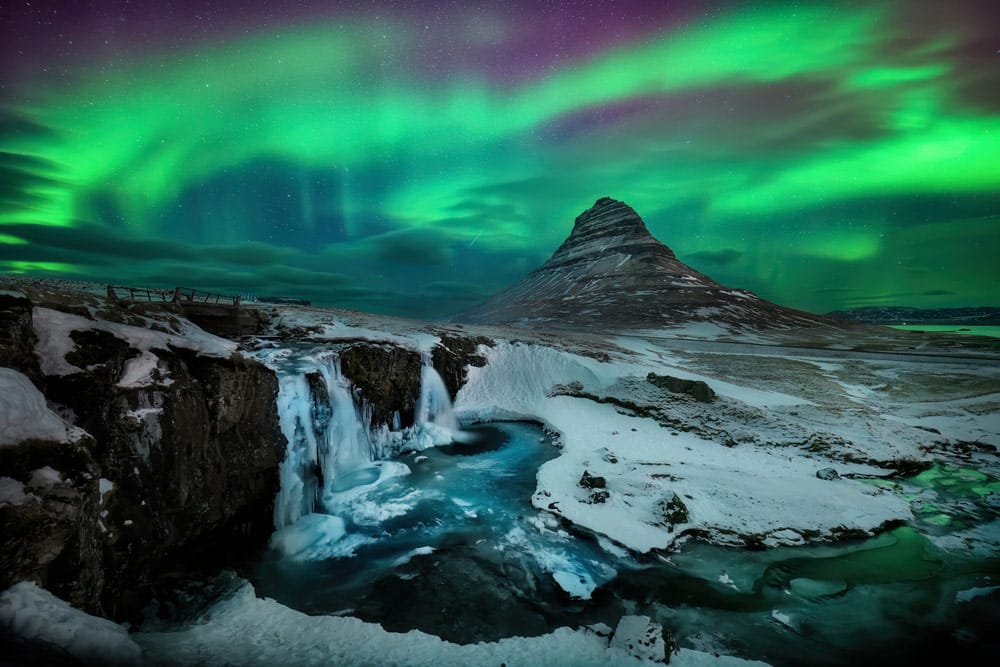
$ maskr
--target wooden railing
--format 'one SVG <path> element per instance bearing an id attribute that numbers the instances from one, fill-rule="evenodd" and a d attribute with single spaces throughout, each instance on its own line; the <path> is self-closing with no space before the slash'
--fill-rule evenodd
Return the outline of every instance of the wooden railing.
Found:
<path id="1" fill-rule="evenodd" d="M 123 286 L 107 285 L 107 294 L 109 299 L 116 300 L 146 301 L 153 302 L 171 302 L 175 300 L 175 291 L 167 290 L 160 290 Z"/>
<path id="2" fill-rule="evenodd" d="M 207 303 L 240 306 L 241 296 L 230 296 L 198 290 L 190 288 L 177 287 L 174 291 L 174 302 Z"/>
<path id="3" fill-rule="evenodd" d="M 162 290 L 111 285 L 107 285 L 107 297 L 112 300 L 121 300 L 175 303 L 197 303 L 240 306 L 241 296 L 230 296 L 198 290 L 190 288 L 177 287 L 173 290 Z"/>

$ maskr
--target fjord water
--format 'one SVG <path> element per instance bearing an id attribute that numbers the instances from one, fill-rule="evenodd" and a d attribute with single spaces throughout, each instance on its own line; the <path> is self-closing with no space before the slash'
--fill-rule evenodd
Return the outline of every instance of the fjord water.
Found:
<path id="1" fill-rule="evenodd" d="M 953 660 L 977 660 L 992 649 L 992 629 L 1000 625 L 997 499 L 1000 483 L 973 468 L 940 464 L 909 480 L 869 480 L 910 501 L 915 521 L 870 539 L 826 545 L 753 551 L 689 542 L 674 554 L 636 555 L 561 522 L 530 504 L 538 468 L 559 451 L 538 424 L 498 423 L 465 427 L 461 441 L 428 448 L 427 428 L 438 442 L 449 442 L 441 436 L 457 427 L 436 373 L 424 369 L 418 423 L 409 435 L 419 450 L 381 459 L 388 447 L 370 432 L 329 355 L 286 365 L 290 377 L 324 364 L 330 415 L 308 400 L 308 385 L 285 377 L 283 427 L 292 434 L 290 456 L 300 471 L 283 479 L 282 502 L 302 508 L 301 516 L 289 522 L 290 510 L 277 511 L 273 544 L 247 572 L 258 593 L 310 614 L 350 614 L 400 633 L 416 628 L 459 643 L 543 634 L 560 625 L 615 624 L 622 615 L 640 613 L 656 618 L 687 647 L 760 659 L 776 664 L 911 663 L 929 651 L 945 649 Z"/>

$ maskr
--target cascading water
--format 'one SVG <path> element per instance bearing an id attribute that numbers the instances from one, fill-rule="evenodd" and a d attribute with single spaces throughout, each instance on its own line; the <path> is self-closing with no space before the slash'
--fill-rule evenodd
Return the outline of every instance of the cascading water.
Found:
<path id="1" fill-rule="evenodd" d="M 323 499 L 336 488 L 338 480 L 354 471 L 371 465 L 372 457 L 367 425 L 359 418 L 355 405 L 334 355 L 325 355 L 318 358 L 302 357 L 293 368 L 279 369 L 280 377 L 278 403 L 281 428 L 289 444 L 280 469 L 281 485 L 274 512 L 275 527 L 279 530 L 293 524 L 303 516 L 323 508 Z"/>
<path id="2" fill-rule="evenodd" d="M 282 430 L 289 444 L 280 469 L 281 486 L 274 510 L 275 529 L 271 545 L 288 556 L 310 560 L 347 555 L 369 539 L 355 529 L 394 513 L 393 504 L 377 508 L 364 498 L 374 487 L 394 478 L 411 474 L 406 464 L 384 460 L 404 450 L 419 450 L 450 443 L 463 437 L 446 386 L 429 362 L 423 367 L 414 425 L 401 430 L 383 425 L 373 431 L 370 424 L 371 406 L 356 403 L 334 352 L 323 352 L 292 356 L 288 353 L 271 355 L 266 361 L 279 372 L 279 414 Z"/>
<path id="3" fill-rule="evenodd" d="M 454 411 L 453 405 L 445 383 L 434 367 L 426 360 L 421 373 L 421 391 L 415 410 L 415 433 L 411 440 L 416 442 L 414 448 L 423 448 L 434 446 L 446 445 L 454 441 L 461 441 L 465 439 Z"/>
<path id="4" fill-rule="evenodd" d="M 421 377 L 421 391 L 416 408 L 416 424 L 421 425 L 431 423 L 453 432 L 459 430 L 458 423 L 448 391 L 443 380 L 433 366 L 425 364 L 422 368 Z"/>

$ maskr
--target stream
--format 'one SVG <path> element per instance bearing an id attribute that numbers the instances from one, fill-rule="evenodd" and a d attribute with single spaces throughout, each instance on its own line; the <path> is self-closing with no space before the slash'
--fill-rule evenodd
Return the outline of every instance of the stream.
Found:
<path id="1" fill-rule="evenodd" d="M 891 489 L 912 504 L 915 520 L 871 539 L 758 551 L 720 547 L 689 540 L 673 554 L 636 555 L 531 506 L 537 469 L 560 451 L 539 424 L 505 421 L 457 428 L 444 387 L 431 367 L 426 367 L 417 421 L 397 456 L 375 456 L 391 450 L 386 439 L 370 442 L 333 357 L 320 356 L 309 362 L 325 380 L 330 398 L 324 403 L 310 399 L 301 356 L 283 380 L 282 426 L 292 444 L 282 471 L 282 493 L 275 508 L 276 530 L 270 545 L 242 570 L 260 595 L 309 614 L 351 615 L 400 633 L 418 629 L 460 644 L 544 634 L 559 626 L 615 625 L 623 615 L 640 614 L 655 618 L 685 647 L 764 660 L 775 665 L 914 664 L 935 653 L 955 662 L 990 661 L 1000 653 L 994 630 L 1000 626 L 1000 565 L 995 546 L 1000 529 L 1000 482 L 976 469 L 940 463 L 910 480 L 865 480 Z"/>

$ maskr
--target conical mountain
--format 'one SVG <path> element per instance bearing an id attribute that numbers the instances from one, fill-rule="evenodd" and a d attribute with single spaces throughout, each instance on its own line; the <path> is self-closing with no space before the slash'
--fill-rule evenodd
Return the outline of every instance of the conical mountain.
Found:
<path id="1" fill-rule="evenodd" d="M 572 232 L 551 257 L 517 284 L 491 298 L 479 306 L 454 317 L 455 321 L 474 323 L 504 323 L 548 327 L 598 327 L 602 330 L 656 328 L 694 322 L 710 322 L 728 329 L 759 329 L 824 326 L 832 324 L 826 318 L 770 303 L 745 290 L 728 288 L 681 262 L 669 248 L 652 236 L 640 216 L 624 202 L 604 197 L 576 218 Z"/>

